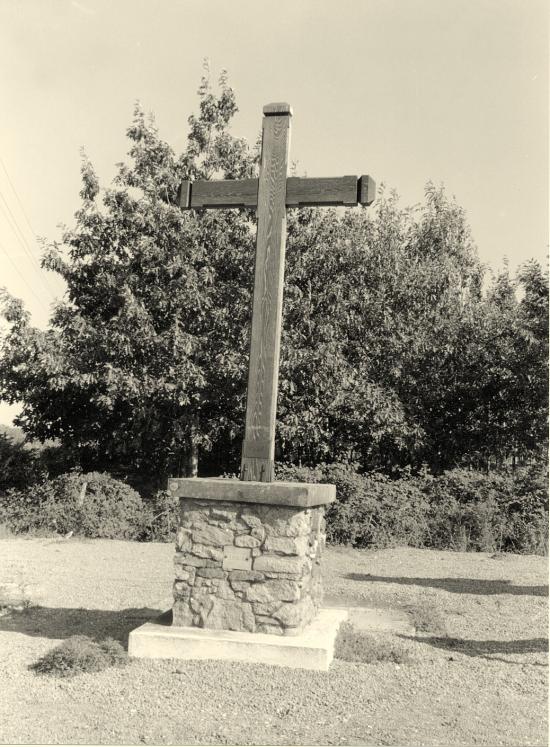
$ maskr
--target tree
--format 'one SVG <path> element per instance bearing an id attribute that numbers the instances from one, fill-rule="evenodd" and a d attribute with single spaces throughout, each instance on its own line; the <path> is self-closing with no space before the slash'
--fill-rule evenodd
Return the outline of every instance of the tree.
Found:
<path id="1" fill-rule="evenodd" d="M 251 215 L 245 211 L 182 213 L 177 204 L 177 188 L 182 178 L 237 177 L 253 174 L 258 156 L 243 141 L 228 135 L 227 126 L 236 109 L 235 97 L 222 72 L 219 96 L 212 93 L 206 73 L 199 88 L 200 114 L 189 118 L 190 131 L 186 151 L 178 158 L 159 137 L 154 121 L 137 106 L 128 132 L 131 164 L 120 164 L 113 186 L 100 193 L 98 179 L 85 155 L 82 162 L 82 208 L 77 212 L 75 228 L 64 232 L 62 246 L 51 245 L 43 264 L 63 277 L 67 284 L 66 299 L 56 307 L 47 333 L 33 329 L 20 303 L 7 298 L 6 315 L 13 327 L 4 344 L 0 375 L 3 399 L 24 402 L 19 424 L 37 439 L 57 438 L 78 448 L 84 468 L 117 464 L 143 471 L 154 469 L 162 478 L 170 468 L 181 472 L 197 446 L 208 448 L 223 430 L 233 428 L 233 420 L 225 414 L 239 409 L 246 366 L 246 322 L 248 318 L 253 240 Z"/>
<path id="2" fill-rule="evenodd" d="M 129 163 L 119 164 L 113 186 L 102 191 L 90 161 L 82 156 L 82 203 L 73 228 L 64 230 L 62 245 L 51 244 L 43 260 L 46 267 L 61 274 L 67 284 L 66 298 L 56 307 L 47 331 L 34 330 L 21 303 L 5 295 L 5 315 L 10 325 L 0 356 L 0 397 L 24 403 L 18 423 L 34 439 L 57 438 L 76 453 L 83 469 L 115 468 L 157 475 L 193 473 L 199 449 L 203 475 L 237 470 L 243 435 L 256 215 L 250 210 L 182 212 L 176 202 L 181 179 L 238 178 L 255 175 L 260 150 L 229 134 L 231 120 L 238 107 L 224 72 L 213 94 L 206 71 L 199 90 L 199 113 L 190 117 L 187 147 L 179 157 L 160 137 L 153 120 L 137 106 L 129 130 Z M 396 195 L 381 189 L 374 210 L 289 209 L 277 430 L 277 459 L 312 465 L 335 461 L 357 462 L 362 469 L 391 471 L 427 462 L 435 471 L 493 454 L 531 453 L 545 436 L 545 374 L 548 285 L 538 265 L 525 265 L 517 279 L 525 294 L 518 302 L 515 282 L 502 276 L 483 293 L 483 272 L 462 209 L 440 189 L 428 184 L 425 203 L 414 209 L 401 209 Z"/>
<path id="3" fill-rule="evenodd" d="M 327 212 L 322 219 L 311 214 L 289 232 L 288 292 L 285 298 L 287 336 L 308 333 L 301 355 L 311 361 L 304 379 L 316 392 L 306 394 L 309 405 L 322 390 L 326 395 L 317 410 L 326 430 L 319 439 L 328 457 L 358 459 L 364 468 L 390 470 L 395 467 L 427 461 L 437 468 L 460 454 L 459 444 L 441 454 L 452 418 L 459 419 L 456 400 L 450 399 L 454 376 L 449 377 L 448 359 L 460 356 L 460 341 L 463 327 L 481 296 L 482 269 L 466 224 L 464 212 L 439 189 L 427 185 L 426 204 L 415 210 L 401 210 L 396 195 L 379 194 L 373 217 L 365 211 L 350 211 L 340 219 Z M 310 421 L 306 422 L 307 439 L 312 440 Z M 301 285 L 295 293 L 291 290 L 297 277 Z M 306 232 L 302 224 L 309 219 L 310 225 Z M 324 368 L 318 369 L 315 354 Z M 294 407 L 295 394 L 287 407 Z M 294 295 L 299 299 L 293 311 Z M 317 453 L 311 462 L 325 455 Z M 333 366 L 332 376 L 325 370 Z"/>

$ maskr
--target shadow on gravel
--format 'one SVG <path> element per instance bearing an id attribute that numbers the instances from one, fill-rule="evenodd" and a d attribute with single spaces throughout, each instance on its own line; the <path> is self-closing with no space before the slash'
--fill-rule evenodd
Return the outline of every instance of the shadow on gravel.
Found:
<path id="1" fill-rule="evenodd" d="M 371 582 L 393 583 L 402 585 L 438 588 L 449 592 L 485 595 L 500 594 L 541 596 L 548 596 L 548 586 L 544 585 L 538 586 L 517 586 L 506 580 L 471 579 L 465 578 L 433 578 L 411 577 L 390 577 L 356 573 L 347 573 L 344 578 L 358 581 Z"/>
<path id="2" fill-rule="evenodd" d="M 460 639 L 449 637 L 418 637 L 399 634 L 400 638 L 430 645 L 440 649 L 460 653 L 468 656 L 499 660 L 517 664 L 517 661 L 512 661 L 493 656 L 495 654 L 515 654 L 548 653 L 548 638 L 521 639 L 509 641 L 497 640 L 476 640 Z"/>
<path id="3" fill-rule="evenodd" d="M 0 618 L 0 631 L 18 632 L 25 635 L 56 639 L 64 639 L 74 635 L 85 635 L 99 642 L 109 636 L 119 641 L 127 648 L 129 633 L 138 626 L 158 618 L 164 610 L 148 608 L 131 608 L 113 611 L 107 610 L 93 610 L 81 608 L 50 608 L 37 606 L 19 611 L 13 610 Z"/>

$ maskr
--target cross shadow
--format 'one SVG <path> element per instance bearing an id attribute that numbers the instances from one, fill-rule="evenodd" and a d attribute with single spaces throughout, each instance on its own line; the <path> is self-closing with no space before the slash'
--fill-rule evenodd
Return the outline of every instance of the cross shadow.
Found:
<path id="1" fill-rule="evenodd" d="M 97 641 L 110 637 L 118 641 L 127 648 L 129 632 L 147 622 L 157 622 L 171 624 L 171 611 L 149 608 L 129 608 L 121 610 L 93 610 L 81 608 L 52 608 L 37 606 L 19 611 L 12 610 L 0 618 L 0 631 L 17 632 L 25 635 L 56 639 L 64 639 L 76 635 L 85 635 Z"/>
<path id="2" fill-rule="evenodd" d="M 488 595 L 501 594 L 543 596 L 548 596 L 548 585 L 532 586 L 523 586 L 515 585 L 506 580 L 471 579 L 465 578 L 433 578 L 411 577 L 391 577 L 357 573 L 352 572 L 345 575 L 347 579 L 373 583 L 378 582 L 399 584 L 409 586 L 431 587 L 455 593 Z"/>
<path id="3" fill-rule="evenodd" d="M 517 664 L 517 661 L 509 660 L 494 656 L 494 654 L 509 654 L 548 653 L 548 638 L 521 639 L 509 641 L 497 640 L 472 640 L 447 637 L 418 637 L 399 634 L 400 638 L 426 644 L 444 650 L 463 654 L 472 657 L 479 657 L 491 660 L 495 659 L 504 662 Z M 546 664 L 536 663 L 541 667 Z"/>

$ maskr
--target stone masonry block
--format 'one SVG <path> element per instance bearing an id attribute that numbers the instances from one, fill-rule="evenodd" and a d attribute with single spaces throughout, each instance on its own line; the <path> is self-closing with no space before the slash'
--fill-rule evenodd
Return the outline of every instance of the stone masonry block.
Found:
<path id="1" fill-rule="evenodd" d="M 173 585 L 173 590 L 174 598 L 179 599 L 186 599 L 190 597 L 192 592 L 192 588 L 187 582 L 183 581 L 176 580 Z"/>
<path id="2" fill-rule="evenodd" d="M 258 528 L 262 527 L 262 521 L 258 516 L 251 513 L 246 512 L 241 515 L 241 519 L 245 524 L 251 528 Z"/>
<path id="3" fill-rule="evenodd" d="M 229 572 L 229 582 L 237 581 L 245 581 L 256 582 L 265 580 L 265 575 L 262 573 L 257 571 L 239 570 L 234 570 Z"/>
<path id="4" fill-rule="evenodd" d="M 243 534 L 235 537 L 235 544 L 237 547 L 248 548 L 255 548 L 261 546 L 261 541 L 257 538 L 250 535 Z"/>
<path id="5" fill-rule="evenodd" d="M 229 530 L 205 524 L 199 528 L 194 530 L 192 536 L 194 542 L 203 545 L 209 545 L 222 547 L 225 545 L 233 543 L 233 533 Z"/>
<path id="6" fill-rule="evenodd" d="M 302 574 L 305 566 L 305 558 L 301 557 L 287 556 L 280 556 L 262 555 L 254 559 L 253 564 L 253 569 L 257 571 L 265 571 Z"/>
<path id="7" fill-rule="evenodd" d="M 229 522 L 236 520 L 238 511 L 239 510 L 235 507 L 232 509 L 224 509 L 216 507 L 211 508 L 211 514 L 212 518 Z"/>
<path id="8" fill-rule="evenodd" d="M 211 599 L 212 605 L 203 607 L 199 613 L 201 617 L 202 627 L 217 629 L 254 631 L 255 627 L 255 618 L 250 604 L 245 603 L 235 600 L 223 600 L 215 597 Z"/>
<path id="9" fill-rule="evenodd" d="M 268 536 L 288 537 L 296 537 L 302 535 L 308 535 L 310 532 L 310 513 L 309 509 L 303 509 L 299 510 L 282 506 L 258 506 L 258 512 L 262 520 L 262 523 Z"/>
<path id="10" fill-rule="evenodd" d="M 252 602 L 252 608 L 254 613 L 256 617 L 261 616 L 272 615 L 275 611 L 281 607 L 282 602 L 278 601 L 275 601 L 271 603 L 266 603 Z"/>
<path id="11" fill-rule="evenodd" d="M 310 597 L 307 597 L 296 604 L 284 603 L 277 610 L 273 612 L 273 616 L 286 627 L 301 627 L 310 622 L 314 615 L 316 610 Z"/>
<path id="12" fill-rule="evenodd" d="M 180 523 L 176 539 L 173 625 L 201 627 L 222 630 L 261 632 L 277 635 L 295 635 L 311 621 L 320 605 L 322 590 L 319 561 L 324 544 L 324 504 L 330 499 L 331 485 L 313 489 L 305 484 L 284 483 L 280 505 L 276 499 L 279 483 L 253 485 L 232 481 L 208 480 L 204 490 L 200 479 L 178 481 L 178 490 L 191 485 L 193 496 L 180 498 Z M 254 495 L 267 497 L 265 502 L 253 502 Z M 313 505 L 314 497 L 319 495 L 320 505 Z M 243 501 L 234 498 L 243 495 Z"/>
<path id="13" fill-rule="evenodd" d="M 191 550 L 192 546 L 192 540 L 191 531 L 183 527 L 179 527 L 177 531 L 176 538 L 176 551 L 186 551 Z"/>
<path id="14" fill-rule="evenodd" d="M 256 538 L 260 540 L 260 544 L 264 541 L 266 534 L 265 528 L 264 527 L 260 525 L 261 526 L 253 526 L 250 530 L 250 532 L 251 536 Z"/>
<path id="15" fill-rule="evenodd" d="M 205 545 L 194 543 L 191 550 L 193 554 L 199 557 L 207 558 L 215 560 L 222 561 L 223 559 L 223 548 L 211 545 Z"/>
<path id="16" fill-rule="evenodd" d="M 220 562 L 212 559 L 204 558 L 197 557 L 189 553 L 176 553 L 176 562 L 180 564 L 189 566 L 193 566 L 197 568 L 202 567 L 218 567 L 222 564 Z"/>
<path id="17" fill-rule="evenodd" d="M 194 615 L 187 602 L 183 602 L 176 600 L 172 609 L 173 625 L 184 627 L 189 627 L 193 625 L 193 619 Z"/>
<path id="18" fill-rule="evenodd" d="M 187 553 L 177 553 L 174 560 L 176 566 L 192 566 L 196 568 L 206 566 L 206 559 L 196 557 Z"/>
<path id="19" fill-rule="evenodd" d="M 196 524 L 199 525 L 207 521 L 208 517 L 208 513 L 204 511 L 197 510 L 193 510 L 185 511 L 182 507 L 181 512 L 181 520 L 182 526 L 189 528 Z"/>
<path id="20" fill-rule="evenodd" d="M 266 539 L 263 546 L 263 550 L 267 553 L 279 553 L 285 555 L 296 555 L 301 556 L 305 555 L 309 548 L 309 537 L 305 535 L 297 537 L 275 537 L 271 536 Z"/>
<path id="21" fill-rule="evenodd" d="M 224 580 L 220 580 L 216 587 L 216 596 L 224 600 L 229 599 L 235 599 L 235 593 L 232 589 L 228 582 Z"/>
<path id="22" fill-rule="evenodd" d="M 241 581 L 231 580 L 230 583 L 232 589 L 236 592 L 247 592 L 250 587 L 250 582 L 246 581 Z"/>
<path id="23" fill-rule="evenodd" d="M 300 599 L 301 591 L 297 583 L 292 581 L 285 581 L 271 580 L 264 583 L 251 585 L 246 592 L 246 597 L 247 601 L 255 602 L 270 603 L 278 601 L 296 601 Z"/>
<path id="24" fill-rule="evenodd" d="M 185 581 L 191 586 L 193 585 L 195 578 L 196 568 L 192 566 L 185 566 L 178 562 L 176 557 L 176 562 L 174 563 L 175 571 L 175 576 L 177 580 Z"/>
<path id="25" fill-rule="evenodd" d="M 225 574 L 223 570 L 219 568 L 211 568 L 205 567 L 203 568 L 198 568 L 196 574 L 197 576 L 210 579 L 221 579 L 225 578 Z"/>

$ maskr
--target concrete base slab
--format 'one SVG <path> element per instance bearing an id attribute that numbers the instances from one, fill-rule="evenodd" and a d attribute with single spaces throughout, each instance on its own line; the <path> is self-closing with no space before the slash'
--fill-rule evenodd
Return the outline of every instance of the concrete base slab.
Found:
<path id="1" fill-rule="evenodd" d="M 405 612 L 400 610 L 368 608 L 356 608 L 349 611 L 349 620 L 357 630 L 377 632 L 392 632 L 413 635 L 415 634 L 415 627 L 411 620 L 410 616 Z"/>
<path id="2" fill-rule="evenodd" d="M 334 654 L 334 644 L 339 625 L 349 616 L 346 609 L 321 609 L 315 619 L 301 634 L 293 636 L 281 636 L 266 634 L 213 630 L 191 627 L 177 627 L 170 624 L 170 613 L 165 614 L 155 623 L 147 623 L 132 631 L 129 636 L 128 653 L 130 657 L 139 658 L 198 659 L 228 660 L 324 671 L 328 670 Z"/>

